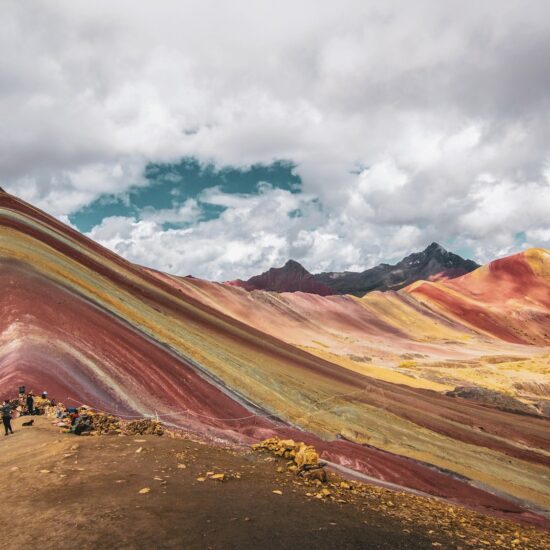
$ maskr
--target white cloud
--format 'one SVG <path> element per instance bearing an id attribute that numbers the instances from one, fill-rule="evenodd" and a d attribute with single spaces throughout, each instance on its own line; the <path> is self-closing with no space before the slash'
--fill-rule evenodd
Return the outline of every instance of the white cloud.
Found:
<path id="1" fill-rule="evenodd" d="M 166 223 L 187 224 L 198 222 L 202 215 L 202 211 L 196 199 L 188 199 L 182 204 L 169 209 L 154 209 L 150 208 L 142 209 L 140 213 L 140 220 L 149 221 L 162 224 Z"/>
<path id="2" fill-rule="evenodd" d="M 216 279 L 239 266 L 251 274 L 257 268 L 271 262 L 280 262 L 287 244 L 286 240 L 288 227 L 281 224 L 281 219 L 287 219 L 290 226 L 293 220 L 287 214 L 301 206 L 307 207 L 307 199 L 282 190 L 265 187 L 258 196 L 224 195 L 214 188 L 202 194 L 201 199 L 228 206 L 218 219 L 199 222 L 194 226 L 182 229 L 162 229 L 165 222 L 197 221 L 201 214 L 196 201 L 188 200 L 183 207 L 156 212 L 139 220 L 122 217 L 108 217 L 88 235 L 111 249 L 138 263 L 156 267 L 178 274 L 193 274 Z"/>
<path id="3" fill-rule="evenodd" d="M 189 203 L 180 211 L 150 212 L 139 220 L 107 220 L 93 233 L 122 253 L 149 265 L 157 255 L 156 246 L 172 247 L 160 265 L 222 278 L 246 274 L 292 255 L 314 270 L 365 267 L 436 240 L 470 246 L 481 260 L 517 246 L 517 233 L 524 232 L 528 243 L 550 246 L 547 234 L 550 212 L 548 172 L 550 132 L 549 3 L 488 0 L 478 5 L 455 1 L 253 2 L 242 0 L 228 3 L 179 1 L 156 3 L 9 0 L 3 4 L 0 37 L 0 71 L 0 185 L 60 217 L 69 214 L 106 192 L 124 192 L 133 184 L 143 185 L 142 170 L 146 162 L 178 159 L 184 155 L 239 166 L 285 158 L 296 162 L 306 196 L 298 199 L 265 191 L 260 197 L 231 197 L 210 191 L 210 199 L 228 208 L 216 222 L 200 222 L 199 206 Z M 323 208 L 306 207 L 301 218 L 288 219 L 288 209 L 298 201 L 309 203 L 312 195 L 318 197 Z M 190 229 L 162 231 L 162 221 L 195 223 Z M 192 261 L 182 262 L 183 251 Z M 225 236 L 229 245 L 217 245 Z"/>

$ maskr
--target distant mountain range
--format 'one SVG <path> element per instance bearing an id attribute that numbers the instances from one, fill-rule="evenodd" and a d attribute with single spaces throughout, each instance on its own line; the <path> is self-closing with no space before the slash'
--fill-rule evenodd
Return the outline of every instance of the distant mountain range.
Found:
<path id="1" fill-rule="evenodd" d="M 342 272 L 326 272 L 318 274 L 312 274 L 296 261 L 290 259 L 283 267 L 270 269 L 260 275 L 254 276 L 245 281 L 240 280 L 230 281 L 226 284 L 243 288 L 249 291 L 256 290 L 264 290 L 280 292 L 294 292 L 299 291 L 321 295 L 346 294 L 361 296 L 372 291 L 398 290 L 418 280 L 427 280 L 431 281 L 455 278 L 470 272 L 479 267 L 477 263 L 448 251 L 439 244 L 434 242 L 421 252 L 411 254 L 393 266 L 385 263 L 361 272 L 346 271 Z"/>
<path id="2" fill-rule="evenodd" d="M 313 275 L 299 263 L 293 260 L 289 260 L 283 267 L 277 268 L 272 268 L 260 275 L 254 276 L 246 281 L 238 280 L 230 281 L 226 283 L 232 286 L 237 286 L 249 291 L 256 290 L 264 290 L 280 292 L 295 292 L 300 291 L 324 296 L 336 293 L 330 286 L 316 280 L 317 276 Z"/>

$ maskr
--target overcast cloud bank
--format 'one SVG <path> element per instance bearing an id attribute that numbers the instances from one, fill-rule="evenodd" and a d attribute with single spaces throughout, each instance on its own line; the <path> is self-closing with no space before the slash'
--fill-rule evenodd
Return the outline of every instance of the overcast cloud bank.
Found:
<path id="1" fill-rule="evenodd" d="M 302 181 L 301 193 L 260 184 L 255 193 L 221 193 L 214 182 L 197 198 L 174 203 L 173 208 L 131 216 L 105 218 L 89 235 L 132 260 L 161 269 L 217 279 L 246 277 L 294 257 L 313 271 L 363 268 L 402 256 L 437 239 L 481 262 L 529 246 L 550 246 L 550 5 L 547 1 L 421 2 L 185 2 L 45 2 L 8 0 L 1 5 L 0 32 L 0 185 L 63 219 L 107 193 L 125 193 L 133 185 L 148 185 L 143 169 L 150 162 L 173 162 L 187 155 L 222 166 L 244 167 L 286 158 Z M 201 203 L 224 206 L 215 220 L 201 217 Z M 166 222 L 185 222 L 186 227 L 166 228 Z"/>

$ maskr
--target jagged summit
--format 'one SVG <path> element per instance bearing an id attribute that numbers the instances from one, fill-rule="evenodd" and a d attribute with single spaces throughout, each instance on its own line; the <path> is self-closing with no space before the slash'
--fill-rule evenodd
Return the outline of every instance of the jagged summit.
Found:
<path id="1" fill-rule="evenodd" d="M 281 292 L 301 291 L 324 295 L 333 294 L 351 294 L 359 296 L 375 290 L 398 290 L 418 280 L 437 280 L 458 277 L 479 267 L 477 263 L 450 252 L 437 242 L 433 242 L 422 251 L 410 254 L 398 263 L 394 265 L 384 263 L 361 272 L 346 271 L 342 272 L 328 272 L 312 275 L 298 261 L 290 260 L 281 268 L 273 268 L 246 281 L 237 280 L 229 283 L 234 286 L 239 286 L 248 290 L 267 290 Z"/>
<path id="2" fill-rule="evenodd" d="M 361 296 L 371 291 L 378 290 L 398 290 L 418 280 L 437 280 L 454 278 L 465 274 L 479 267 L 474 261 L 464 259 L 458 255 L 448 251 L 437 242 L 432 242 L 425 250 L 408 255 L 396 265 L 382 264 L 359 273 L 353 272 L 347 272 L 337 277 L 332 273 L 323 273 L 313 276 L 316 280 L 330 286 L 336 294 L 350 294 Z"/>
<path id="3" fill-rule="evenodd" d="M 281 292 L 296 292 L 298 291 L 322 295 L 328 295 L 333 294 L 332 290 L 326 285 L 315 281 L 314 276 L 297 261 L 290 259 L 281 268 L 272 268 L 261 274 L 251 278 L 246 281 L 238 280 L 227 283 L 233 286 L 238 286 L 247 290 L 263 290 Z"/>
<path id="4" fill-rule="evenodd" d="M 440 255 L 444 256 L 452 253 L 449 252 L 449 251 L 440 244 L 434 241 L 422 252 L 418 253 L 420 254 L 425 253 L 423 254 L 434 255 Z"/>
<path id="5" fill-rule="evenodd" d="M 309 274 L 309 272 L 298 262 L 294 260 L 290 259 L 284 264 L 284 265 L 281 269 L 286 270 L 284 271 L 289 271 L 302 273 Z"/>
<path id="6" fill-rule="evenodd" d="M 443 246 L 438 243 L 434 241 L 425 249 L 425 251 L 438 250 L 443 252 L 447 252 L 447 251 Z"/>
<path id="7" fill-rule="evenodd" d="M 450 256 L 458 256 L 450 252 L 437 242 L 433 242 L 428 246 L 423 250 L 424 251 L 412 253 L 404 258 L 403 261 L 405 261 L 409 259 L 414 260 L 420 260 L 424 258 L 447 258 Z"/>

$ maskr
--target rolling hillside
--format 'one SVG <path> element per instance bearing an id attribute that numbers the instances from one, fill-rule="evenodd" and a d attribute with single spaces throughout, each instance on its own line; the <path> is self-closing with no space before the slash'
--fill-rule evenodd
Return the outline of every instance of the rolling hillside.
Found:
<path id="1" fill-rule="evenodd" d="M 421 283 L 398 292 L 373 293 L 364 298 L 252 292 L 191 278 L 181 279 L 133 265 L 33 207 L 5 193 L 0 193 L 0 277 L 2 285 L 0 331 L 0 390 L 8 394 L 21 383 L 38 391 L 44 389 L 67 404 L 82 402 L 125 416 L 158 415 L 163 421 L 210 440 L 246 444 L 274 434 L 306 440 L 316 444 L 325 460 L 372 478 L 504 515 L 515 514 L 543 524 L 544 520 L 532 511 L 550 508 L 550 432 L 547 418 L 511 413 L 444 395 L 455 383 L 438 363 L 478 361 L 483 368 L 485 356 L 548 362 L 548 252 L 528 251 L 518 263 L 531 295 L 513 289 L 507 270 L 489 266 L 451 282 Z M 492 277 L 506 285 L 503 302 L 490 290 Z M 472 304 L 477 293 L 480 313 L 466 317 L 463 303 Z M 513 315 L 528 315 L 529 322 L 507 322 Z M 544 386 L 545 377 L 533 367 L 533 378 Z"/>

